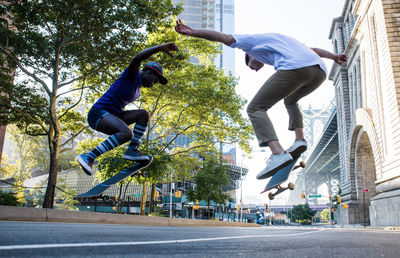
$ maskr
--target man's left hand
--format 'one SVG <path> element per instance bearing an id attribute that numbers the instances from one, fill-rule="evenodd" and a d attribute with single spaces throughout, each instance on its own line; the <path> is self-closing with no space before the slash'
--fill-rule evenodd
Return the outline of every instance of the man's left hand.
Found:
<path id="1" fill-rule="evenodd" d="M 344 54 L 339 54 L 335 56 L 334 61 L 338 64 L 342 64 L 342 62 L 346 62 L 347 60 L 347 56 Z"/>

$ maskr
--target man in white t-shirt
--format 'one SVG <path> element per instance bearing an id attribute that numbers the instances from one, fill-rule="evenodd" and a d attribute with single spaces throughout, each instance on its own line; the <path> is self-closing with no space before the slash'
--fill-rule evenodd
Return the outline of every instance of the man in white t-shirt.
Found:
<path id="1" fill-rule="evenodd" d="M 267 163 L 266 168 L 257 175 L 257 179 L 263 179 L 273 175 L 276 171 L 292 162 L 294 158 L 299 157 L 307 148 L 307 144 L 304 138 L 303 129 L 302 114 L 297 103 L 299 99 L 309 94 L 320 86 L 326 78 L 327 71 L 321 57 L 332 59 L 339 64 L 348 60 L 344 54 L 334 54 L 328 51 L 316 48 L 309 48 L 295 39 L 278 33 L 271 33 L 247 35 L 232 35 L 210 30 L 203 30 L 193 29 L 178 20 L 175 27 L 176 31 L 181 34 L 223 43 L 231 48 L 239 48 L 246 52 L 245 57 L 246 64 L 251 70 L 259 71 L 265 64 L 272 65 L 278 71 L 264 83 L 247 107 L 247 112 L 254 129 L 260 147 L 270 147 L 272 154 Z M 283 98 L 289 116 L 289 130 L 295 131 L 295 140 L 292 146 L 285 151 L 279 142 L 272 123 L 267 114 L 267 110 Z"/>

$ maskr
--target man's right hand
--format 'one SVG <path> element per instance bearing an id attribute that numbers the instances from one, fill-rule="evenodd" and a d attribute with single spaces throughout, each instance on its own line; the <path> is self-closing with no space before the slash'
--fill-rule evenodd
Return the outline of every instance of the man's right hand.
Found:
<path id="1" fill-rule="evenodd" d="M 179 33 L 185 35 L 191 36 L 193 35 L 193 31 L 192 28 L 182 23 L 181 19 L 177 20 L 176 23 L 175 30 Z"/>

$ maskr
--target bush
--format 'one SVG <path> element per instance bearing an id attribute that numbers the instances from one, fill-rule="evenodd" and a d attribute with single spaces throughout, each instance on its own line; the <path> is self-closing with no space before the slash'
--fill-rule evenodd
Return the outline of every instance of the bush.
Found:
<path id="1" fill-rule="evenodd" d="M 308 204 L 299 204 L 301 205 L 297 205 L 293 206 L 292 213 L 292 217 L 293 219 L 301 224 L 311 223 L 312 219 L 314 216 L 316 212 L 311 209 Z"/>
<path id="2" fill-rule="evenodd" d="M 18 206 L 18 202 L 16 197 L 14 193 L 10 192 L 3 192 L 1 189 L 0 191 L 0 205 L 9 206 Z"/>

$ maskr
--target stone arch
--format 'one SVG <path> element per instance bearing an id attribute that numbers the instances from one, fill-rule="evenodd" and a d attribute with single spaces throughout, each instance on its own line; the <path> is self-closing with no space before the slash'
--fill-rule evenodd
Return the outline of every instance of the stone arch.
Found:
<path id="1" fill-rule="evenodd" d="M 350 149 L 351 199 L 353 204 L 353 214 L 354 214 L 352 223 L 356 224 L 361 223 L 361 224 L 370 222 L 369 213 L 370 200 L 376 195 L 376 187 L 375 183 L 376 179 L 376 158 L 379 153 L 377 146 L 377 140 L 375 131 L 368 110 L 362 109 L 358 109 L 356 112 L 356 124 L 352 132 L 351 145 Z M 364 192 L 363 189 L 368 189 L 368 192 Z"/>

